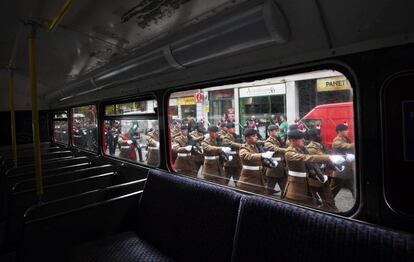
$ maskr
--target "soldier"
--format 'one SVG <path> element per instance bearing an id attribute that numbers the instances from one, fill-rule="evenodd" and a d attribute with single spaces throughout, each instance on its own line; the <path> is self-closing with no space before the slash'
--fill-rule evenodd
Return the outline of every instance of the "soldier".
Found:
<path id="1" fill-rule="evenodd" d="M 229 181 L 232 177 L 236 187 L 237 183 L 240 176 L 241 168 L 241 162 L 239 154 L 239 149 L 240 149 L 242 145 L 240 139 L 236 137 L 235 130 L 235 124 L 233 123 L 227 123 L 226 126 L 227 130 L 227 134 L 223 137 L 223 144 L 230 147 L 232 151 L 228 152 L 233 158 L 232 160 L 225 163 L 224 164 L 224 170 L 225 176 Z"/>
<path id="2" fill-rule="evenodd" d="M 239 188 L 251 192 L 261 194 L 265 194 L 266 192 L 263 185 L 262 178 L 264 170 L 262 163 L 262 158 L 271 158 L 274 152 L 269 151 L 261 154 L 259 149 L 256 144 L 257 138 L 257 132 L 252 128 L 246 128 L 243 133 L 246 140 L 246 143 L 241 146 L 239 153 L 240 158 L 242 162 L 242 169 L 241 173 L 240 178 L 237 184 Z"/>
<path id="3" fill-rule="evenodd" d="M 177 154 L 177 158 L 174 163 L 174 167 L 176 171 L 184 175 L 192 176 L 197 178 L 197 171 L 195 167 L 191 152 L 193 146 L 189 144 L 188 126 L 182 124 L 181 129 L 181 135 L 174 138 L 175 145 L 173 149 Z"/>
<path id="4" fill-rule="evenodd" d="M 140 135 L 138 131 L 139 127 L 138 122 L 134 122 L 128 132 L 128 136 L 129 138 L 133 143 L 138 152 L 139 160 L 139 162 L 143 162 L 142 151 L 141 146 L 139 142 L 140 138 Z"/>
<path id="5" fill-rule="evenodd" d="M 135 151 L 135 147 L 132 141 L 133 140 L 130 140 L 128 136 L 124 134 L 119 134 L 118 139 L 118 143 L 120 150 L 119 157 L 125 159 L 129 159 L 135 161 L 137 160 L 136 152 Z"/>
<path id="6" fill-rule="evenodd" d="M 283 191 L 285 187 L 287 178 L 285 167 L 284 154 L 286 149 L 282 147 L 281 143 L 278 137 L 279 126 L 275 125 L 270 125 L 268 128 L 269 136 L 265 142 L 264 147 L 266 150 L 275 152 L 272 158 L 273 161 L 278 163 L 277 167 L 271 168 L 267 168 L 264 174 L 266 189 L 268 194 L 271 195 L 279 192 L 274 190 L 276 183 L 278 184 L 282 192 L 281 195 L 283 195 Z"/>
<path id="7" fill-rule="evenodd" d="M 220 128 L 221 128 L 219 132 L 218 133 L 219 136 L 222 140 L 227 134 L 227 123 L 223 121 L 221 124 Z"/>
<path id="8" fill-rule="evenodd" d="M 109 152 L 109 154 L 113 156 L 115 154 L 117 143 L 118 145 L 118 140 L 120 132 L 119 127 L 120 122 L 117 120 L 115 120 L 110 130 L 108 131 L 107 136 L 107 140 Z"/>
<path id="9" fill-rule="evenodd" d="M 147 134 L 147 140 L 146 140 L 148 148 L 147 157 L 147 164 L 153 166 L 157 166 L 159 162 L 159 129 L 158 122 L 159 121 L 155 120 L 152 122 L 153 128 L 153 130 Z"/>
<path id="10" fill-rule="evenodd" d="M 204 160 L 203 169 L 202 173 L 205 179 L 205 180 L 213 182 L 224 185 L 228 184 L 226 178 L 225 180 L 224 171 L 220 161 L 220 153 L 224 152 L 225 153 L 229 153 L 232 149 L 228 147 L 220 147 L 217 145 L 218 131 L 218 126 L 210 126 L 208 129 L 208 135 L 201 143 L 204 153 Z"/>
<path id="11" fill-rule="evenodd" d="M 173 126 L 171 130 L 171 139 L 173 140 L 175 137 L 180 135 L 181 133 L 180 129 L 181 125 L 181 121 L 179 119 L 175 119 L 173 122 Z"/>
<path id="12" fill-rule="evenodd" d="M 196 125 L 196 129 L 190 133 L 190 135 L 194 141 L 194 142 L 198 144 L 199 143 L 204 139 L 204 135 L 205 129 L 204 125 L 200 120 Z M 204 160 L 204 156 L 200 152 L 194 151 L 192 157 L 194 161 L 196 171 L 197 170 L 198 171 L 203 164 Z"/>
<path id="13" fill-rule="evenodd" d="M 333 141 L 332 146 L 335 154 L 344 155 L 352 162 L 354 155 L 354 143 L 352 143 L 348 137 L 349 130 L 347 125 L 343 124 L 338 124 L 336 128 L 337 135 Z M 332 176 L 332 179 L 330 187 L 334 197 L 336 196 L 342 187 L 348 188 L 351 192 L 354 197 L 353 174 L 353 166 L 350 162 L 345 165 L 344 171 L 342 172 L 335 171 Z"/>
<path id="14" fill-rule="evenodd" d="M 320 198 L 322 201 L 320 208 L 333 212 L 338 212 L 332 192 L 329 185 L 329 181 L 323 183 L 319 180 L 314 177 L 309 177 L 308 181 L 310 193 L 315 197 Z M 309 154 L 316 155 L 326 155 L 326 149 L 322 142 L 320 133 L 320 129 L 313 128 L 315 129 L 309 129 L 308 133 L 309 143 L 306 147 Z M 332 172 L 327 172 L 328 178 Z"/>
<path id="15" fill-rule="evenodd" d="M 304 153 L 303 149 L 304 147 L 304 134 L 298 130 L 293 130 L 288 132 L 287 136 L 290 141 L 290 145 L 285 152 L 285 158 L 288 171 L 288 178 L 283 197 L 282 198 L 298 203 L 316 206 L 316 199 L 314 199 L 309 190 L 308 179 L 309 170 L 307 170 L 306 163 L 328 163 L 341 164 L 346 161 L 342 156 L 334 155 L 329 156 L 327 155 L 312 155 Z"/>

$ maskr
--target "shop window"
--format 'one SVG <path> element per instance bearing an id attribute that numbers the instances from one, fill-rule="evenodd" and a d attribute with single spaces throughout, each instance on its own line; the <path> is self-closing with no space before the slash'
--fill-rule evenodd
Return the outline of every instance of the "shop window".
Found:
<path id="1" fill-rule="evenodd" d="M 347 212 L 354 206 L 357 192 L 355 173 L 354 118 L 351 86 L 345 76 L 334 70 L 323 70 L 314 72 L 265 79 L 251 82 L 177 92 L 170 95 L 169 112 L 171 139 L 171 164 L 176 172 L 226 186 L 235 187 L 241 190 L 298 203 L 333 212 Z"/>
<path id="2" fill-rule="evenodd" d="M 53 138 L 53 142 L 65 145 L 68 145 L 68 135 L 69 131 L 68 124 L 67 114 L 66 110 L 61 112 L 55 112 L 52 117 L 53 135 L 52 140 Z"/>
<path id="3" fill-rule="evenodd" d="M 95 105 L 88 105 L 86 106 L 76 107 L 71 109 L 72 129 L 72 146 L 89 151 L 96 152 L 98 151 L 97 113 Z"/>
<path id="4" fill-rule="evenodd" d="M 156 111 L 157 105 L 156 100 L 141 100 L 126 103 L 106 105 L 102 131 L 103 151 L 105 155 L 133 162 L 151 166 L 159 166 L 159 129 Z"/>

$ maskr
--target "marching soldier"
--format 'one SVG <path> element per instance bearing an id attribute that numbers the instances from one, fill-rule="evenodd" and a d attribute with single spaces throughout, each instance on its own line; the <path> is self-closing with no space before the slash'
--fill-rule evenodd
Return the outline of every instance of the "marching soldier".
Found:
<path id="1" fill-rule="evenodd" d="M 271 168 L 267 168 L 265 172 L 265 182 L 267 193 L 270 195 L 278 192 L 273 189 L 277 183 L 282 192 L 281 195 L 283 195 L 283 191 L 285 187 L 287 178 L 285 167 L 284 154 L 286 150 L 284 147 L 283 149 L 278 137 L 279 127 L 276 125 L 270 125 L 268 128 L 269 136 L 265 142 L 264 147 L 266 150 L 275 152 L 272 158 L 273 161 L 279 164 L 275 167 Z"/>
<path id="2" fill-rule="evenodd" d="M 224 170 L 225 176 L 229 181 L 233 176 L 233 180 L 236 186 L 237 186 L 238 178 L 239 180 L 241 169 L 241 162 L 239 154 L 239 149 L 241 148 L 242 144 L 237 141 L 237 138 L 235 132 L 235 124 L 233 123 L 227 123 L 226 127 L 227 129 L 227 133 L 223 138 L 223 144 L 230 147 L 232 151 L 229 152 L 233 159 L 230 161 L 224 163 Z"/>
<path id="3" fill-rule="evenodd" d="M 197 177 L 197 171 L 195 167 L 191 152 L 192 150 L 192 145 L 189 144 L 188 126 L 182 124 L 181 129 L 181 134 L 174 138 L 175 145 L 173 150 L 177 153 L 177 157 L 174 163 L 174 167 L 176 171 L 180 173 L 188 176 Z"/>
<path id="4" fill-rule="evenodd" d="M 153 130 L 147 134 L 147 140 L 146 140 L 148 148 L 147 159 L 147 163 L 148 165 L 157 166 L 159 162 L 159 130 L 158 121 L 154 120 L 152 124 L 153 126 Z"/>
<path id="5" fill-rule="evenodd" d="M 262 158 L 271 158 L 274 152 L 269 151 L 261 154 L 256 144 L 257 139 L 257 133 L 254 129 L 250 128 L 246 128 L 243 133 L 246 140 L 246 143 L 241 146 L 239 153 L 240 158 L 242 162 L 242 169 L 241 173 L 240 178 L 237 184 L 239 188 L 250 192 L 262 194 L 266 193 L 262 180 L 264 169 L 262 163 Z"/>
<path id="6" fill-rule="evenodd" d="M 333 141 L 332 146 L 335 154 L 344 155 L 352 162 L 354 155 L 354 143 L 352 143 L 348 137 L 349 130 L 347 125 L 343 124 L 338 124 L 336 128 L 337 135 Z M 333 172 L 331 184 L 331 190 L 335 198 L 339 191 L 342 187 L 348 188 L 351 192 L 354 197 L 353 174 L 353 167 L 352 163 L 347 163 L 343 172 L 336 172 L 338 171 Z"/>
<path id="7" fill-rule="evenodd" d="M 175 137 L 180 135 L 181 133 L 181 121 L 179 119 L 175 119 L 173 122 L 173 126 L 171 130 L 171 139 L 174 139 Z"/>
<path id="8" fill-rule="evenodd" d="M 316 199 L 314 199 L 309 190 L 308 180 L 309 172 L 305 164 L 308 163 L 329 163 L 331 162 L 338 165 L 346 161 L 342 156 L 334 155 L 329 156 L 327 155 L 312 155 L 304 153 L 303 149 L 304 145 L 304 134 L 298 130 L 293 130 L 288 132 L 287 136 L 290 141 L 290 145 L 285 152 L 285 158 L 288 171 L 288 178 L 285 190 L 282 198 L 298 203 L 316 206 Z"/>
<path id="9" fill-rule="evenodd" d="M 204 139 L 204 135 L 205 129 L 204 124 L 201 122 L 197 122 L 196 129 L 189 134 L 196 143 L 202 143 L 200 142 Z M 203 164 L 204 160 L 204 156 L 198 152 L 193 152 L 193 156 L 192 157 L 194 161 L 196 171 L 197 170 L 198 173 L 198 171 Z"/>
<path id="10" fill-rule="evenodd" d="M 309 177 L 308 180 L 309 188 L 312 195 L 315 196 L 318 194 L 322 201 L 322 205 L 320 207 L 323 209 L 334 212 L 338 212 L 332 192 L 329 185 L 329 181 L 325 183 L 319 180 L 314 177 Z M 323 144 L 322 145 L 322 140 L 320 134 L 320 129 L 313 128 L 315 129 L 309 129 L 308 133 L 309 143 L 306 147 L 309 153 L 313 155 L 326 155 L 326 150 Z M 329 172 L 327 177 L 331 176 L 331 172 Z"/>
<path id="11" fill-rule="evenodd" d="M 220 147 L 217 145 L 218 131 L 219 131 L 217 126 L 210 126 L 208 129 L 208 136 L 201 143 L 204 153 L 204 162 L 202 172 L 205 180 L 213 182 L 224 185 L 228 184 L 224 175 L 224 171 L 220 161 L 220 156 L 219 156 L 221 152 L 227 153 L 231 151 L 231 148 L 227 147 Z"/>

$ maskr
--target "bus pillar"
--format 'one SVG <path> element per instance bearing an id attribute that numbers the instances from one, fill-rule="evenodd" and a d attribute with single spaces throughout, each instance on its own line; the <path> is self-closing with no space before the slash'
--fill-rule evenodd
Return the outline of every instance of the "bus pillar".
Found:
<path id="1" fill-rule="evenodd" d="M 37 195 L 40 200 L 43 195 L 43 182 L 41 160 L 40 146 L 39 123 L 38 105 L 37 88 L 36 61 L 36 54 L 35 49 L 37 24 L 33 23 L 31 26 L 31 32 L 28 40 L 29 56 L 29 74 L 31 90 L 32 114 L 32 127 L 33 133 L 34 151 L 35 165 L 36 185 L 36 189 Z"/>
<path id="2" fill-rule="evenodd" d="M 15 116 L 15 112 L 14 91 L 14 79 L 13 70 L 10 70 L 10 74 L 8 83 L 9 107 L 11 118 L 11 134 L 12 142 L 13 162 L 15 167 L 17 167 L 17 154 L 16 135 Z"/>

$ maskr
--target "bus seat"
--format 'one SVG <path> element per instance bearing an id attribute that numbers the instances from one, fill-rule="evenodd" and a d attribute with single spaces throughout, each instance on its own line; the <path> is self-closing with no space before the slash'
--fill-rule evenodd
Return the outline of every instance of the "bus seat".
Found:
<path id="1" fill-rule="evenodd" d="M 327 261 L 414 261 L 414 236 L 405 233 L 401 233 L 345 218 L 324 214 L 293 206 L 288 204 L 253 196 L 244 196 L 241 201 L 240 210 L 233 261 L 316 261 L 320 262 Z"/>

